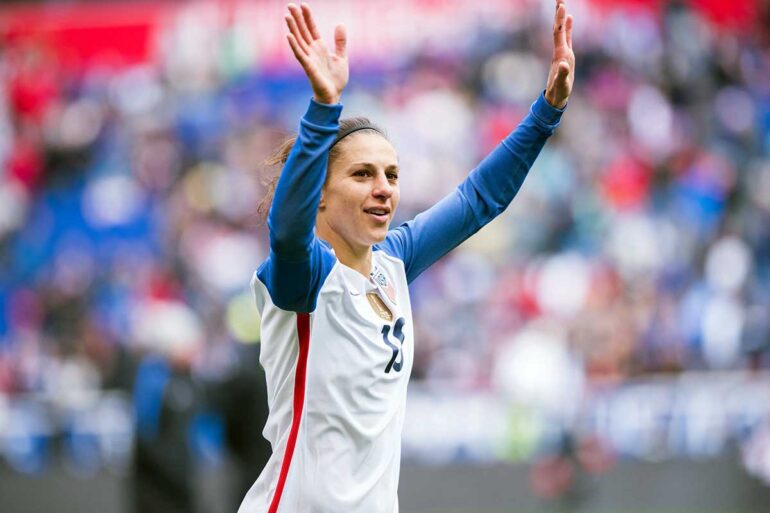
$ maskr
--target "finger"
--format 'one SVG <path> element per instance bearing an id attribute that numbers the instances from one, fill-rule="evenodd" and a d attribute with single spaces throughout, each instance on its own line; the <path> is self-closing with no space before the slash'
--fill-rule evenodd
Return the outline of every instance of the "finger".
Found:
<path id="1" fill-rule="evenodd" d="M 553 28 L 554 48 L 566 45 L 565 27 L 566 21 L 566 8 L 562 2 L 557 3 L 557 8 Z"/>
<path id="2" fill-rule="evenodd" d="M 306 55 L 295 36 L 292 34 L 287 34 L 287 39 L 296 59 L 299 61 L 303 68 L 307 67 L 306 66 Z"/>
<path id="3" fill-rule="evenodd" d="M 301 11 L 299 7 L 294 4 L 289 4 L 289 10 L 298 28 L 299 34 L 298 38 L 304 41 L 307 46 L 312 45 L 313 39 L 305 23 L 305 21 Z"/>
<path id="4" fill-rule="evenodd" d="M 572 37 L 573 19 L 572 15 L 568 15 L 566 21 L 566 42 L 569 48 L 572 49 Z"/>
<path id="5" fill-rule="evenodd" d="M 314 20 L 310 8 L 306 3 L 302 3 L 301 8 L 304 20 L 308 28 L 312 38 L 315 40 L 321 39 L 321 37 Z"/>
<path id="6" fill-rule="evenodd" d="M 343 58 L 347 58 L 347 34 L 344 25 L 339 25 L 335 27 L 335 33 L 334 37 L 335 43 L 335 53 L 338 57 Z"/>
<path id="7" fill-rule="evenodd" d="M 290 31 L 290 33 L 294 38 L 299 47 L 305 54 L 309 53 L 309 49 L 307 44 L 301 34 L 299 29 L 293 16 L 289 15 L 285 15 L 285 20 Z"/>

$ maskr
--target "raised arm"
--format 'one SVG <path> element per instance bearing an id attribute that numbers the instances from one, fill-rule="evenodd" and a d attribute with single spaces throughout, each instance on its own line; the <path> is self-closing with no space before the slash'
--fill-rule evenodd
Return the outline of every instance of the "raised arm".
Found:
<path id="1" fill-rule="evenodd" d="M 567 15 L 564 0 L 557 0 L 554 24 L 554 50 L 545 92 L 533 103 L 528 115 L 513 132 L 485 158 L 455 190 L 437 204 L 408 222 L 391 231 L 379 248 L 404 260 L 408 281 L 412 281 L 425 269 L 476 232 L 507 208 L 521 186 L 528 172 L 548 138 L 559 124 L 560 118 L 572 89 L 575 61 L 572 49 L 572 17 Z"/>
<path id="2" fill-rule="evenodd" d="M 294 54 L 306 73 L 313 91 L 313 97 L 306 113 L 301 121 L 297 138 L 281 171 L 268 217 L 270 236 L 270 255 L 256 275 L 266 286 L 274 303 L 282 309 L 304 312 L 313 311 L 318 290 L 333 264 L 332 255 L 314 235 L 315 220 L 326 172 L 329 151 L 338 130 L 338 122 L 342 107 L 339 103 L 340 96 L 348 80 L 348 66 L 345 29 L 339 25 L 335 31 L 335 51 L 330 52 L 321 38 L 308 6 L 289 4 L 285 20 L 289 30 L 287 39 Z"/>

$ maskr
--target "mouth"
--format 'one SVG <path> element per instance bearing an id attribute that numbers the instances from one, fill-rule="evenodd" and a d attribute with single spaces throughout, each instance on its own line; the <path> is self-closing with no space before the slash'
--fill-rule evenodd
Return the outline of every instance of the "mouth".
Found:
<path id="1" fill-rule="evenodd" d="M 391 212 L 391 208 L 382 206 L 384 207 L 372 207 L 364 209 L 364 212 L 369 216 L 375 220 L 380 223 L 386 223 L 389 219 Z"/>

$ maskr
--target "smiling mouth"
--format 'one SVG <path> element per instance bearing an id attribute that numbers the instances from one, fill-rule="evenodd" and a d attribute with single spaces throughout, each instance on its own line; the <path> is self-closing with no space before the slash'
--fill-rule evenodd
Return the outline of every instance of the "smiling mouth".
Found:
<path id="1" fill-rule="evenodd" d="M 365 209 L 364 208 L 364 212 L 375 219 L 379 222 L 386 222 L 389 218 L 391 212 L 389 208 L 385 207 L 373 207 Z"/>

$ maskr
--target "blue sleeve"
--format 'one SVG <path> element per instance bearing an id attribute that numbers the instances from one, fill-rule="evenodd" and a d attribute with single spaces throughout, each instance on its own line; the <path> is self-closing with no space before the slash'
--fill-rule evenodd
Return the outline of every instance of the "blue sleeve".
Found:
<path id="1" fill-rule="evenodd" d="M 520 188 L 528 172 L 548 138 L 559 124 L 563 110 L 552 107 L 541 94 L 531 107 L 528 115 L 470 174 L 455 190 L 431 208 L 389 232 L 385 240 L 377 247 L 404 261 L 408 283 L 412 281 L 428 267 L 468 238 L 506 209 Z"/>
<path id="2" fill-rule="evenodd" d="M 270 253 L 267 260 L 258 269 L 257 276 L 265 285 L 273 302 L 281 309 L 300 312 L 312 312 L 321 286 L 334 264 L 335 258 L 329 248 L 315 236 L 314 227 L 323 184 L 325 180 L 329 149 L 337 134 L 341 105 L 323 105 L 311 100 L 308 110 L 301 120 L 297 139 L 281 172 L 267 220 L 270 236 Z"/>

